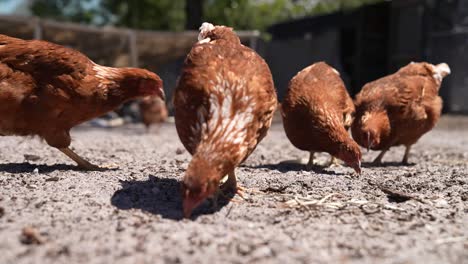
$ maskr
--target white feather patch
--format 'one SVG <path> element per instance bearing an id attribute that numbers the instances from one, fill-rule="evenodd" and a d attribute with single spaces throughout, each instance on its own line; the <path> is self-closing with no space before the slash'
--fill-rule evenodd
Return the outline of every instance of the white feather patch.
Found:
<path id="1" fill-rule="evenodd" d="M 209 103 L 208 120 L 200 116 L 198 118 L 199 123 L 192 127 L 192 132 L 199 131 L 195 134 L 201 133 L 201 141 L 208 143 L 200 150 L 209 160 L 217 146 L 235 146 L 238 151 L 237 156 L 243 156 L 248 146 L 248 142 L 246 142 L 247 132 L 247 126 L 253 121 L 254 117 L 253 113 L 254 105 L 248 93 L 245 80 L 237 80 L 233 82 L 225 79 L 221 75 L 217 75 L 216 80 L 210 81 L 214 91 L 209 98 Z M 204 110 L 199 110 L 200 114 Z"/>
<path id="2" fill-rule="evenodd" d="M 93 69 L 96 73 L 96 77 L 104 80 L 108 80 L 113 79 L 118 76 L 119 72 L 120 71 L 116 68 L 109 67 L 103 66 L 97 64 L 93 64 Z"/>
<path id="3" fill-rule="evenodd" d="M 365 112 L 363 116 L 361 117 L 362 123 L 368 122 L 367 121 L 370 117 L 370 113 L 369 112 Z"/>
<path id="4" fill-rule="evenodd" d="M 203 39 L 199 41 L 197 42 L 201 44 L 204 43 L 208 43 L 212 40 L 210 38 L 207 38 Z"/>
<path id="5" fill-rule="evenodd" d="M 439 82 L 441 82 L 444 77 L 451 73 L 450 67 L 445 63 L 443 63 L 433 66 L 433 73 L 434 71 L 433 78 L 435 79 Z"/>
<path id="6" fill-rule="evenodd" d="M 206 41 L 206 35 L 216 27 L 214 25 L 210 23 L 204 22 L 199 29 L 200 31 L 199 36 L 198 34 L 198 39 L 199 43 L 203 43 L 208 42 L 211 40 Z M 205 42 L 202 42 L 203 41 Z"/>
<path id="7" fill-rule="evenodd" d="M 336 69 L 332 67 L 333 68 L 331 68 L 333 72 L 337 74 L 339 77 L 340 75 L 340 74 Z"/>

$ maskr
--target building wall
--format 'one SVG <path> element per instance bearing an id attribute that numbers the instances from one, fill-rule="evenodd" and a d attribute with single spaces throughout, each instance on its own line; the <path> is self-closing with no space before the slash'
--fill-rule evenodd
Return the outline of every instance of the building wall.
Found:
<path id="1" fill-rule="evenodd" d="M 276 40 L 269 43 L 266 53 L 266 60 L 269 65 L 272 72 L 280 100 L 284 97 L 290 79 L 296 75 L 299 71 L 315 62 L 324 61 L 341 71 L 342 67 L 340 60 L 339 32 L 335 30 L 329 30 L 318 34 L 309 36 L 305 39 Z"/>
<path id="2" fill-rule="evenodd" d="M 288 81 L 298 70 L 311 63 L 321 60 L 328 62 L 340 70 L 351 94 L 357 93 L 365 83 L 395 72 L 401 67 L 413 61 L 427 61 L 435 64 L 445 62 L 450 65 L 453 73 L 444 80 L 440 93 L 444 100 L 444 111 L 454 113 L 468 113 L 468 52 L 468 0 L 394 0 L 362 8 L 349 13 L 338 13 L 321 17 L 303 18 L 299 20 L 287 22 L 272 27 L 273 39 L 269 46 L 266 58 L 272 69 L 281 100 L 287 85 Z"/>

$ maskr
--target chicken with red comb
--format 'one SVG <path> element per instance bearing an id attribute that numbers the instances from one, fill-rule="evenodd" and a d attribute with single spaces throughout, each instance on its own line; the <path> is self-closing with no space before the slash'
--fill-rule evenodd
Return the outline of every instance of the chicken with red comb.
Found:
<path id="1" fill-rule="evenodd" d="M 74 50 L 48 42 L 36 40 L 24 40 L 0 35 L 0 135 L 7 136 L 11 135 L 22 136 L 38 136 L 44 139 L 49 145 L 58 149 L 77 163 L 80 168 L 88 170 L 101 169 L 78 155 L 69 148 L 71 141 L 69 130 L 73 127 L 88 120 L 98 117 L 116 108 L 128 100 L 149 95 L 164 97 L 162 86 L 162 80 L 155 74 L 144 69 L 128 68 L 114 68 L 98 65 L 82 54 Z"/>
<path id="2" fill-rule="evenodd" d="M 277 102 L 273 81 L 269 68 L 263 59 L 251 49 L 241 44 L 238 37 L 231 28 L 223 26 L 216 26 L 204 22 L 200 29 L 199 40 L 192 48 L 185 61 L 175 92 L 174 102 L 175 122 L 178 134 L 184 146 L 192 155 L 192 159 L 185 173 L 182 185 L 184 215 L 189 218 L 193 209 L 202 203 L 205 199 L 216 195 L 220 188 L 224 191 L 238 191 L 234 170 L 240 164 L 251 154 L 258 144 L 265 136 L 270 126 Z M 221 180 L 228 174 L 227 181 L 220 186 Z"/>
<path id="3" fill-rule="evenodd" d="M 373 164 L 380 164 L 384 155 L 390 147 L 401 145 L 406 147 L 402 163 L 407 164 L 411 146 L 416 143 L 421 136 L 431 130 L 440 118 L 442 107 L 442 99 L 438 95 L 442 80 L 450 73 L 450 68 L 444 63 L 433 65 L 425 62 L 417 63 L 412 62 L 395 73 L 369 83 L 364 86 L 355 99 L 356 109 L 356 118 L 352 126 L 352 134 L 354 138 L 361 146 L 374 150 L 382 150 Z"/>
<path id="4" fill-rule="evenodd" d="M 334 157 L 343 160 L 346 164 L 354 169 L 357 173 L 361 173 L 361 152 L 359 146 L 351 137 L 347 131 L 352 122 L 354 111 L 354 106 L 352 101 L 338 72 L 334 68 L 323 62 L 318 62 L 302 70 L 291 80 L 285 97 L 281 105 L 282 109 L 283 125 L 287 136 L 293 145 L 302 150 L 310 152 L 309 161 L 307 165 L 308 169 L 312 168 L 314 161 L 314 152 L 328 152 L 332 157 L 332 162 Z"/>

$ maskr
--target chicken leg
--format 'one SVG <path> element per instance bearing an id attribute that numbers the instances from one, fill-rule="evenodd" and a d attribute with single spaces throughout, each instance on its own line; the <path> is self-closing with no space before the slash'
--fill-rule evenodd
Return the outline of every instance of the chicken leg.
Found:
<path id="1" fill-rule="evenodd" d="M 385 154 L 388 150 L 389 149 L 386 149 L 382 150 L 380 154 L 376 157 L 372 163 L 374 165 L 380 165 L 382 163 L 382 159 Z"/>
<path id="2" fill-rule="evenodd" d="M 59 148 L 60 151 L 77 163 L 79 168 L 86 170 L 93 171 L 103 170 L 103 169 L 97 166 L 92 164 L 81 157 L 69 148 L 68 147 L 66 148 Z"/>
<path id="3" fill-rule="evenodd" d="M 245 189 L 237 184 L 237 181 L 234 170 L 228 174 L 228 176 L 227 181 L 223 183 L 220 187 L 221 192 L 226 195 L 226 194 L 231 192 L 235 194 L 237 194 L 242 198 L 244 198 L 244 193 Z"/>
<path id="4" fill-rule="evenodd" d="M 409 164 L 408 159 L 409 159 L 409 155 L 411 147 L 411 145 L 410 145 L 406 146 L 406 147 L 404 155 L 402 162 L 402 164 L 407 165 Z"/>
<path id="5" fill-rule="evenodd" d="M 244 197 L 244 188 L 240 186 L 237 185 L 237 181 L 233 170 L 232 172 L 228 174 L 227 179 L 224 183 L 222 183 L 216 193 L 213 195 L 212 200 L 213 208 L 216 209 L 218 208 L 218 200 L 220 196 L 223 198 L 228 200 L 232 198 L 230 195 L 233 194 L 238 194 L 242 199 L 246 199 Z M 227 177 L 223 178 L 224 179 Z M 235 200 L 230 200 L 233 201 Z"/>
<path id="6" fill-rule="evenodd" d="M 309 157 L 308 164 L 307 162 L 306 169 L 308 170 L 312 170 L 315 166 L 314 160 L 315 152 L 312 152 L 311 150 Z"/>

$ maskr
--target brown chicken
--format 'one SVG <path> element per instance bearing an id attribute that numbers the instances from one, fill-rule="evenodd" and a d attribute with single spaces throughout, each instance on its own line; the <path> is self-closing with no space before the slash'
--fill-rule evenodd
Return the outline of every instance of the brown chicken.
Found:
<path id="1" fill-rule="evenodd" d="M 326 152 L 332 155 L 332 162 L 334 157 L 341 159 L 358 173 L 361 171 L 360 165 L 361 155 L 360 149 L 356 142 L 352 139 L 347 131 L 352 122 L 354 111 L 354 106 L 352 101 L 338 72 L 324 62 L 318 62 L 302 70 L 290 81 L 287 93 L 282 103 L 282 111 L 283 123 L 286 134 L 289 139 L 294 146 L 302 150 L 310 152 L 310 157 L 307 165 L 308 169 L 312 168 L 314 161 L 314 152 Z"/>
<path id="2" fill-rule="evenodd" d="M 148 131 L 152 125 L 156 125 L 162 123 L 166 121 L 168 117 L 168 111 L 164 100 L 157 96 L 147 96 L 142 99 L 139 103 L 140 114 L 143 123 Z"/>
<path id="3" fill-rule="evenodd" d="M 374 161 L 375 165 L 381 163 L 383 157 L 390 147 L 404 144 L 406 148 L 402 163 L 407 164 L 411 146 L 424 134 L 433 128 L 441 115 L 442 100 L 438 95 L 442 79 L 450 73 L 450 69 L 447 64 L 443 63 L 436 66 L 428 63 L 411 63 L 401 69 L 396 73 L 366 84 L 356 98 L 356 118 L 352 126 L 352 134 L 354 138 L 360 145 L 369 149 L 382 151 Z"/>
<path id="4" fill-rule="evenodd" d="M 122 103 L 130 99 L 150 95 L 164 96 L 162 88 L 162 81 L 156 74 L 142 69 L 105 67 L 96 64 L 82 54 L 74 50 L 43 41 L 34 40 L 27 41 L 0 35 L 0 135 L 5 136 L 13 135 L 20 136 L 36 135 L 44 139 L 49 145 L 58 149 L 77 163 L 81 168 L 91 170 L 98 168 L 82 158 L 69 148 L 71 140 L 69 132 L 71 128 L 83 122 L 99 116 L 117 107 Z"/>
<path id="5" fill-rule="evenodd" d="M 200 29 L 199 40 L 192 48 L 185 61 L 174 97 L 175 121 L 178 134 L 184 146 L 193 156 L 184 176 L 182 187 L 184 214 L 187 217 L 191 215 L 192 210 L 207 198 L 216 195 L 220 187 L 220 183 L 224 176 L 228 174 L 228 179 L 221 187 L 222 191 L 238 191 L 234 169 L 249 156 L 266 134 L 270 126 L 277 102 L 273 81 L 269 68 L 263 59 L 252 50 L 242 45 L 238 37 L 231 28 L 203 23 Z"/>

